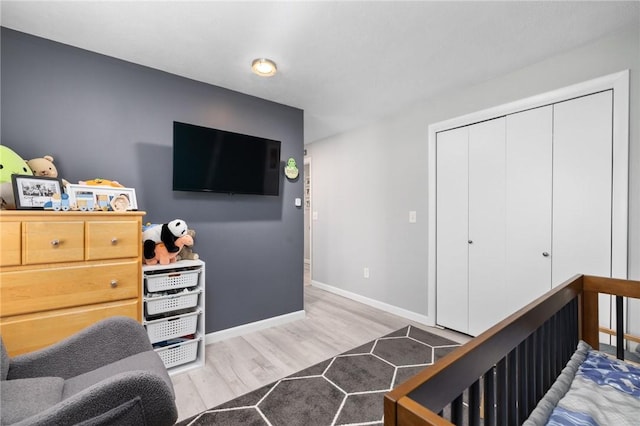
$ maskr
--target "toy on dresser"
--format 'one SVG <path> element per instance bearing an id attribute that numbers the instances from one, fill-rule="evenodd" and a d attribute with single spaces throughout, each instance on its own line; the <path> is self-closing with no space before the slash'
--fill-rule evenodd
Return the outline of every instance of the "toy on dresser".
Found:
<path id="1" fill-rule="evenodd" d="M 5 209 L 14 209 L 16 208 L 12 184 L 12 174 L 23 175 L 32 175 L 33 173 L 26 161 L 23 159 L 15 152 L 6 146 L 0 144 L 0 208 Z"/>
<path id="2" fill-rule="evenodd" d="M 100 178 L 96 178 L 96 179 L 87 180 L 83 181 L 79 181 L 80 186 L 81 185 L 92 186 L 103 186 L 114 187 L 118 188 L 120 187 L 125 187 L 117 181 L 116 181 Z"/>
<path id="3" fill-rule="evenodd" d="M 58 177 L 58 172 L 57 168 L 54 163 L 54 159 L 51 155 L 46 155 L 39 158 L 35 158 L 27 161 L 27 163 L 33 172 L 34 176 L 51 177 Z M 65 179 L 61 179 L 64 186 L 66 186 L 69 182 Z"/>

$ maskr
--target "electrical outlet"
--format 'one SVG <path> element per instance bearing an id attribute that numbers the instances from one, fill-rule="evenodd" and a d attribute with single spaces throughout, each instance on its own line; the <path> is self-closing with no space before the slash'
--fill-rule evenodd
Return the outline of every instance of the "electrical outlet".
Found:
<path id="1" fill-rule="evenodd" d="M 364 267 L 363 273 L 363 277 L 365 278 L 369 278 L 370 274 L 369 268 L 368 267 Z"/>

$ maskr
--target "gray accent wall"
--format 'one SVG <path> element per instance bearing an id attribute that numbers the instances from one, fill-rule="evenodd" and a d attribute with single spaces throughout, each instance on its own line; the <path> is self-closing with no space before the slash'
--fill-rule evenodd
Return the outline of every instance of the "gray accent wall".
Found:
<path id="1" fill-rule="evenodd" d="M 428 311 L 427 279 L 428 275 L 427 255 L 429 235 L 427 226 L 428 190 L 428 125 L 624 70 L 630 69 L 630 100 L 628 278 L 640 280 L 640 119 L 640 16 L 637 23 L 588 45 L 550 58 L 479 85 L 457 88 L 399 113 L 362 128 L 307 145 L 308 154 L 312 159 L 313 209 L 319 215 L 312 228 L 312 277 L 315 282 L 368 299 L 426 317 L 434 315 Z M 640 334 L 640 306 L 635 306 L 629 317 L 635 320 L 635 331 Z M 417 223 L 409 223 L 409 213 L 417 210 Z M 363 267 L 369 267 L 370 277 L 364 278 Z"/>
<path id="2" fill-rule="evenodd" d="M 281 171 L 280 196 L 234 195 L 172 191 L 172 142 L 173 120 L 278 140 L 282 141 L 281 158 L 283 168 L 287 158 L 294 157 L 299 165 L 303 165 L 303 110 L 286 106 L 11 30 L 1 28 L 1 143 L 11 148 L 26 160 L 48 154 L 54 157 L 60 176 L 73 183 L 92 178 L 112 179 L 136 190 L 139 209 L 147 212 L 143 222 L 163 223 L 176 218 L 183 218 L 196 232 L 194 249 L 206 263 L 206 332 L 213 332 L 303 310 L 303 209 L 294 205 L 295 198 L 303 198 L 302 179 L 289 182 Z"/>

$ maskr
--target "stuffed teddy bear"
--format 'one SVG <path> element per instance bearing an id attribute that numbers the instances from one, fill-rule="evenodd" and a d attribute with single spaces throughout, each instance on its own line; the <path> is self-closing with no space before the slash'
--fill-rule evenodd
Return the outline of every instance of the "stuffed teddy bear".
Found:
<path id="1" fill-rule="evenodd" d="M 0 145 L 0 209 L 14 209 L 16 208 L 12 184 L 12 174 L 25 175 L 33 175 L 33 173 L 27 162 L 11 149 L 4 145 Z"/>
<path id="2" fill-rule="evenodd" d="M 182 219 L 175 219 L 167 223 L 161 224 L 150 225 L 143 230 L 143 253 L 145 259 L 153 259 L 155 255 L 156 244 L 162 242 L 165 246 L 168 252 L 177 254 L 180 249 L 175 243 L 178 238 L 187 234 L 187 225 Z"/>
<path id="3" fill-rule="evenodd" d="M 54 159 L 51 155 L 46 155 L 40 158 L 35 158 L 27 161 L 28 166 L 30 167 L 33 172 L 34 176 L 51 177 L 58 177 L 58 171 L 54 163 Z M 63 185 L 66 186 L 69 182 L 62 178 Z"/>
<path id="4" fill-rule="evenodd" d="M 176 260 L 195 260 L 199 259 L 199 255 L 193 252 L 193 247 L 192 249 L 193 244 L 189 245 L 184 245 L 178 253 Z M 192 229 L 188 229 L 186 234 L 195 239 L 195 231 Z"/>
<path id="5" fill-rule="evenodd" d="M 165 265 L 176 262 L 177 258 L 178 252 L 170 253 L 164 243 L 161 242 L 155 245 L 154 256 L 151 258 L 145 258 L 144 260 L 145 264 L 153 265 L 158 264 Z M 175 240 L 176 246 L 183 249 L 189 245 L 193 245 L 193 238 L 189 235 L 183 235 Z"/>

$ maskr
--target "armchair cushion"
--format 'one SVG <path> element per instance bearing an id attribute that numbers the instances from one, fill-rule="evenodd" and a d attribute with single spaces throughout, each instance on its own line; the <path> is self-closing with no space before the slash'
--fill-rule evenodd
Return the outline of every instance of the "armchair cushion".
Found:
<path id="1" fill-rule="evenodd" d="M 173 425 L 177 417 L 177 410 L 172 394 L 164 381 L 155 374 L 143 371 L 121 373 L 93 385 L 63 400 L 59 403 L 18 423 L 13 426 L 68 426 L 82 424 L 100 425 L 129 424 L 140 426 L 146 425 L 150 426 Z M 110 420 L 114 414 L 119 418 L 133 418 L 142 419 L 144 421 L 115 423 Z"/>
<path id="2" fill-rule="evenodd" d="M 13 424 L 49 408 L 62 400 L 64 380 L 58 377 L 40 377 L 38 378 L 33 378 L 9 380 L 0 381 L 1 393 L 1 397 L 0 424 L 4 425 Z"/>
<path id="3" fill-rule="evenodd" d="M 154 373 L 161 377 L 167 384 L 169 389 L 173 394 L 173 386 L 162 360 L 152 351 L 147 351 L 131 356 L 80 375 L 66 380 L 64 384 L 64 388 L 62 397 L 65 399 L 89 387 L 114 376 L 121 373 L 130 372 L 144 369 L 145 371 Z"/>
<path id="4" fill-rule="evenodd" d="M 148 424 L 144 415 L 143 403 L 139 396 L 112 409 L 105 413 L 77 424 L 76 426 L 91 426 L 114 425 L 141 425 Z"/>

